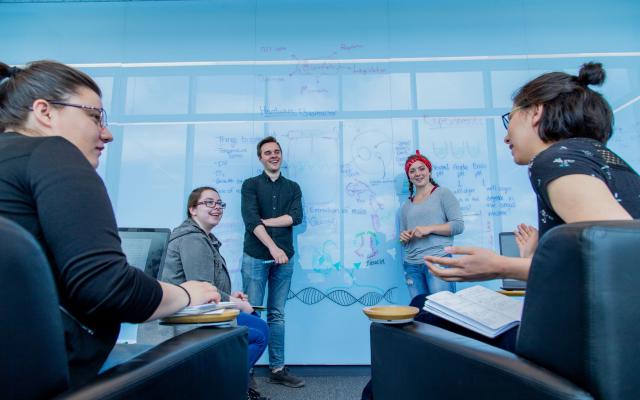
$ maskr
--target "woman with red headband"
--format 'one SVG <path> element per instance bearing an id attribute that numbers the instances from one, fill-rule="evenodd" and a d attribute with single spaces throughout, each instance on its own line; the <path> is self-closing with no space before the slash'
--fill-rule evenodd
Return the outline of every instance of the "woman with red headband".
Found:
<path id="1" fill-rule="evenodd" d="M 424 263 L 424 256 L 438 256 L 443 257 L 450 256 L 443 250 L 447 246 L 451 246 L 453 242 L 453 236 L 461 233 L 464 229 L 464 224 L 458 201 L 450 190 L 439 186 L 431 177 L 432 163 L 417 150 L 415 155 L 408 156 L 405 165 L 405 170 L 409 183 L 410 198 L 402 205 L 400 220 L 400 240 L 403 244 L 404 252 L 403 263 L 407 285 L 412 299 L 421 294 L 423 304 L 423 296 L 443 290 L 455 291 L 454 284 L 435 277 L 429 272 Z"/>

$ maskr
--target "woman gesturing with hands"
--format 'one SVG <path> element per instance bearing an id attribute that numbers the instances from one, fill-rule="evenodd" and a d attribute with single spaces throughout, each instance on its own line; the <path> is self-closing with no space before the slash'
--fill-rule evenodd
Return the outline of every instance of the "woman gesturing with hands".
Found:
<path id="1" fill-rule="evenodd" d="M 453 236 L 462 233 L 464 225 L 458 201 L 452 193 L 446 188 L 439 186 L 432 177 L 432 163 L 417 150 L 416 154 L 409 156 L 405 163 L 405 171 L 409 184 L 410 196 L 402 206 L 400 220 L 400 233 L 399 237 L 404 249 L 403 266 L 407 285 L 411 298 L 421 295 L 425 295 L 443 290 L 455 290 L 454 285 L 432 276 L 425 267 L 423 259 L 424 255 L 448 256 L 443 247 L 453 244 Z"/>

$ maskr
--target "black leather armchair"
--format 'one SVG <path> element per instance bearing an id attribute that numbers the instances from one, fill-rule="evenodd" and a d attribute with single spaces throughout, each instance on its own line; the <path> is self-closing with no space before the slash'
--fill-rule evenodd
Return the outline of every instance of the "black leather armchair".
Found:
<path id="1" fill-rule="evenodd" d="M 514 354 L 436 327 L 416 322 L 401 326 L 371 324 L 372 382 L 374 399 L 451 399 L 467 397 L 477 398 L 566 399 L 640 399 L 640 382 L 637 378 L 637 369 L 640 365 L 640 234 L 640 221 L 612 221 L 606 222 L 569 224 L 550 230 L 541 241 L 532 262 L 522 320 Z"/>
<path id="2" fill-rule="evenodd" d="M 247 381 L 247 339 L 246 328 L 211 329 L 201 328 L 193 330 L 162 343 L 124 363 L 107 370 L 88 385 L 70 391 L 63 331 L 55 286 L 50 269 L 41 249 L 32 236 L 19 226 L 0 217 L 0 320 L 0 346 L 2 346 L 0 358 L 0 388 L 4 399 L 36 399 L 57 397 L 63 399 L 197 399 L 201 398 L 246 399 Z"/>

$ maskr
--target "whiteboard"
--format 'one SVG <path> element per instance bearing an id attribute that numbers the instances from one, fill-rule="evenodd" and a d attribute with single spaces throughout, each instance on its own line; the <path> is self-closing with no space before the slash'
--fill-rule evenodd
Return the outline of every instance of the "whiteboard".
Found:
<path id="1" fill-rule="evenodd" d="M 602 91 L 615 109 L 616 123 L 610 146 L 635 168 L 640 168 L 640 68 L 638 48 L 640 5 L 636 2 L 621 2 L 615 7 L 575 0 L 563 2 L 500 1 L 491 3 L 405 0 L 386 2 L 328 0 L 320 2 L 223 0 L 217 1 L 2 4 L 1 49 L 6 62 L 18 64 L 45 57 L 75 64 L 94 76 L 104 91 L 103 99 L 115 139 L 107 148 L 98 171 L 107 186 L 120 226 L 175 227 L 185 218 L 186 195 L 197 185 L 214 185 L 228 205 L 222 222 L 214 231 L 223 243 L 221 250 L 228 262 L 235 288 L 241 288 L 240 263 L 244 230 L 240 213 L 240 187 L 243 180 L 261 172 L 254 145 L 265 135 L 276 135 L 284 150 L 283 174 L 301 184 L 305 219 L 294 231 L 295 269 L 287 310 L 286 359 L 291 364 L 368 364 L 368 321 L 361 312 L 362 306 L 378 304 L 407 304 L 409 300 L 402 273 L 396 214 L 408 194 L 403 160 L 418 148 L 433 161 L 435 180 L 452 190 L 461 203 L 466 229 L 454 243 L 497 248 L 497 234 L 522 222 L 536 224 L 536 206 L 525 167 L 516 166 L 502 141 L 505 133 L 499 115 L 510 110 L 512 91 L 533 77 L 553 69 L 576 73 L 580 64 L 594 59 L 603 62 L 610 76 Z M 567 19 L 578 9 L 583 15 Z M 77 32 L 92 32 L 80 38 Z"/>

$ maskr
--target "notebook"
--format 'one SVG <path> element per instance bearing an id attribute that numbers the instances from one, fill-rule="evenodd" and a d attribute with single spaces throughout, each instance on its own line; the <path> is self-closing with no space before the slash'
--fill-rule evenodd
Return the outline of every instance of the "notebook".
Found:
<path id="1" fill-rule="evenodd" d="M 154 278 L 158 278 L 162 270 L 165 258 L 168 241 L 170 234 L 170 230 L 165 228 L 118 228 L 119 235 L 121 239 L 123 251 L 129 264 L 142 270 L 150 276 Z"/>
<path id="2" fill-rule="evenodd" d="M 514 232 L 499 232 L 499 238 L 500 254 L 505 256 L 512 257 L 519 257 L 520 255 L 515 236 Z M 502 289 L 507 290 L 524 290 L 526 287 L 526 281 L 511 279 L 502 279 Z"/>

